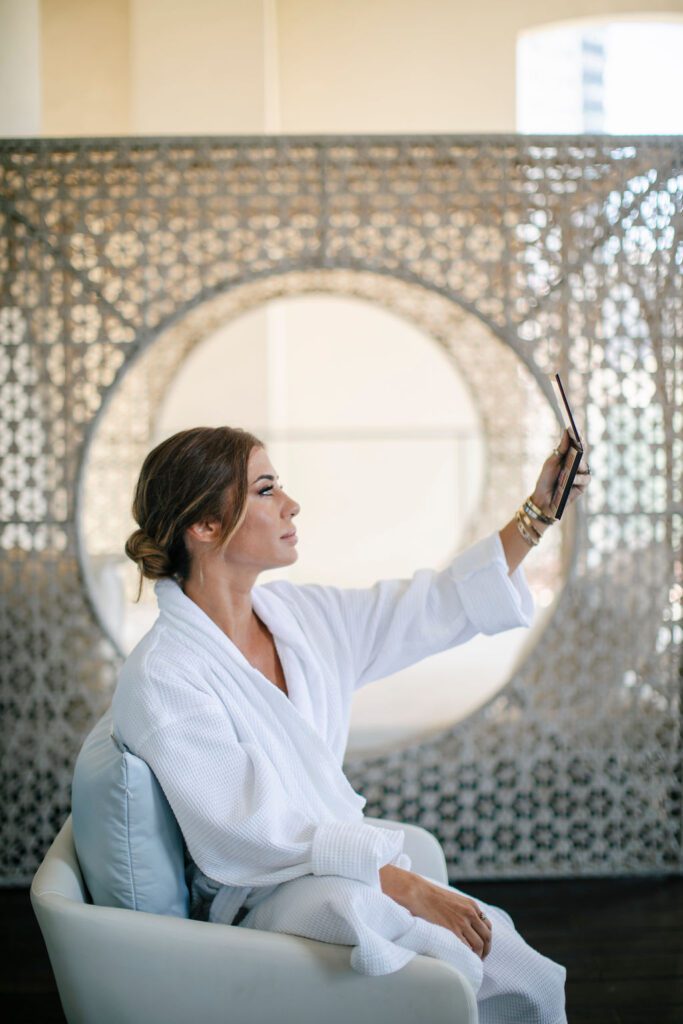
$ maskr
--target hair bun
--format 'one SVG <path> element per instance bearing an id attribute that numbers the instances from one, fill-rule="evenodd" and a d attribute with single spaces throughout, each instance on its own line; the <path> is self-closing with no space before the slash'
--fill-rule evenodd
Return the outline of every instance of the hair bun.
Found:
<path id="1" fill-rule="evenodd" d="M 169 576 L 171 572 L 171 561 L 167 552 L 160 547 L 144 530 L 138 528 L 130 535 L 125 544 L 125 552 L 128 557 L 137 564 L 142 576 L 148 579 L 153 580 Z"/>

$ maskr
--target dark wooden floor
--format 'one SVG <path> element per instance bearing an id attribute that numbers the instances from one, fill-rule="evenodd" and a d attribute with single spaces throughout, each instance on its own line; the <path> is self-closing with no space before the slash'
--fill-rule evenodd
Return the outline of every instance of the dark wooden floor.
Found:
<path id="1" fill-rule="evenodd" d="M 528 944 L 567 967 L 568 1021 L 577 1024 L 683 1024 L 683 878 L 644 879 L 456 883 L 473 896 L 507 909 Z M 0 1020 L 12 1024 L 65 1024 L 43 942 L 25 889 L 0 889 L 3 952 L 0 958 Z"/>

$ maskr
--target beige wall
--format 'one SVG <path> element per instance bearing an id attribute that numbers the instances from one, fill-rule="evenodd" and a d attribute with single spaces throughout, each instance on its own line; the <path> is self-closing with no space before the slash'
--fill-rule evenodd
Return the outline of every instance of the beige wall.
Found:
<path id="1" fill-rule="evenodd" d="M 42 135 L 113 135 L 128 133 L 131 92 L 129 57 L 129 0 L 40 0 L 41 87 L 43 116 Z"/>
<path id="2" fill-rule="evenodd" d="M 462 0 L 171 0 L 0 0 L 0 133 L 5 134 L 81 135 L 194 133 L 481 132 L 515 132 L 515 53 L 518 33 L 533 26 L 574 19 L 634 16 L 683 17 L 683 0 L 501 0 L 478 3 Z"/>
<path id="3" fill-rule="evenodd" d="M 265 76 L 265 19 L 268 7 L 258 0 L 164 0 L 130 0 L 131 102 L 130 131 L 148 134 L 183 133 L 192 134 L 246 134 L 264 131 L 266 116 Z"/>

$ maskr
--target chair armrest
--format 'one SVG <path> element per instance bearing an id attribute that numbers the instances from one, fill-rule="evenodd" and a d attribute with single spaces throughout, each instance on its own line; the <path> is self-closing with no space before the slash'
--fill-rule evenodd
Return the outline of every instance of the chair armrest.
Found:
<path id="1" fill-rule="evenodd" d="M 94 905 L 84 902 L 84 888 L 73 844 L 70 816 L 48 851 L 31 885 L 31 902 L 43 934 L 68 1024 L 175 1024 L 229 1024 L 233 1021 L 260 1023 L 272 1019 L 281 1024 L 350 1024 L 418 1024 L 428 1018 L 431 1024 L 477 1024 L 475 992 L 461 973 L 445 961 L 419 954 L 399 971 L 378 977 L 361 975 L 350 967 L 350 946 L 315 941 L 304 937 Z"/>
<path id="2" fill-rule="evenodd" d="M 477 1024 L 476 998 L 468 981 L 456 968 L 434 957 L 419 954 L 394 974 L 372 977 L 356 973 L 350 966 L 350 947 L 277 932 L 267 932 L 87 903 L 73 840 L 71 817 L 67 818 L 47 853 L 31 886 L 31 901 L 44 937 L 65 1015 L 71 1024 L 183 1024 L 195 1020 L 208 1024 L 278 1020 L 279 1024 L 307 1024 L 323 1020 L 328 1024 L 419 1024 L 428 1017 L 430 1024 Z M 403 825 L 381 819 L 389 827 Z"/>
<path id="3" fill-rule="evenodd" d="M 42 895 L 39 917 L 68 1022 L 75 1024 L 186 1024 L 190 1021 L 212 1024 L 277 1020 L 279 1024 L 350 1024 L 419 1024 L 427 1018 L 431 1024 L 477 1024 L 476 1000 L 470 984 L 455 968 L 439 959 L 420 955 L 394 974 L 375 977 L 361 975 L 350 968 L 350 947 L 311 940 L 298 936 L 77 903 L 53 893 Z"/>

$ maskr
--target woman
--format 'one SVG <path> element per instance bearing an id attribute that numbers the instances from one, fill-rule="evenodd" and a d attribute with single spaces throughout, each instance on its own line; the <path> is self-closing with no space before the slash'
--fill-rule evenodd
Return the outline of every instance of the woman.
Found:
<path id="1" fill-rule="evenodd" d="M 353 692 L 362 686 L 480 633 L 493 633 L 531 622 L 532 603 L 520 563 L 550 525 L 567 434 L 544 464 L 533 494 L 503 528 L 455 557 L 444 570 L 419 569 L 410 579 L 382 580 L 370 588 L 346 589 L 278 580 L 255 586 L 259 572 L 295 563 L 297 503 L 282 489 L 263 443 L 246 431 L 226 427 L 185 430 L 163 441 L 145 458 L 135 492 L 132 514 L 139 525 L 125 546 L 144 578 L 155 580 L 160 616 L 123 665 L 111 705 L 118 738 L 147 762 L 159 781 L 179 823 L 188 850 L 192 916 L 266 930 L 282 931 L 352 946 L 351 967 L 365 974 L 394 972 L 420 952 L 442 958 L 460 968 L 476 990 L 481 1022 L 564 1023 L 564 968 L 533 951 L 517 933 L 507 913 L 415 873 L 403 848 L 404 832 L 372 825 L 361 813 L 366 801 L 352 789 L 342 770 Z M 585 466 L 569 500 L 575 500 L 588 484 Z"/>

